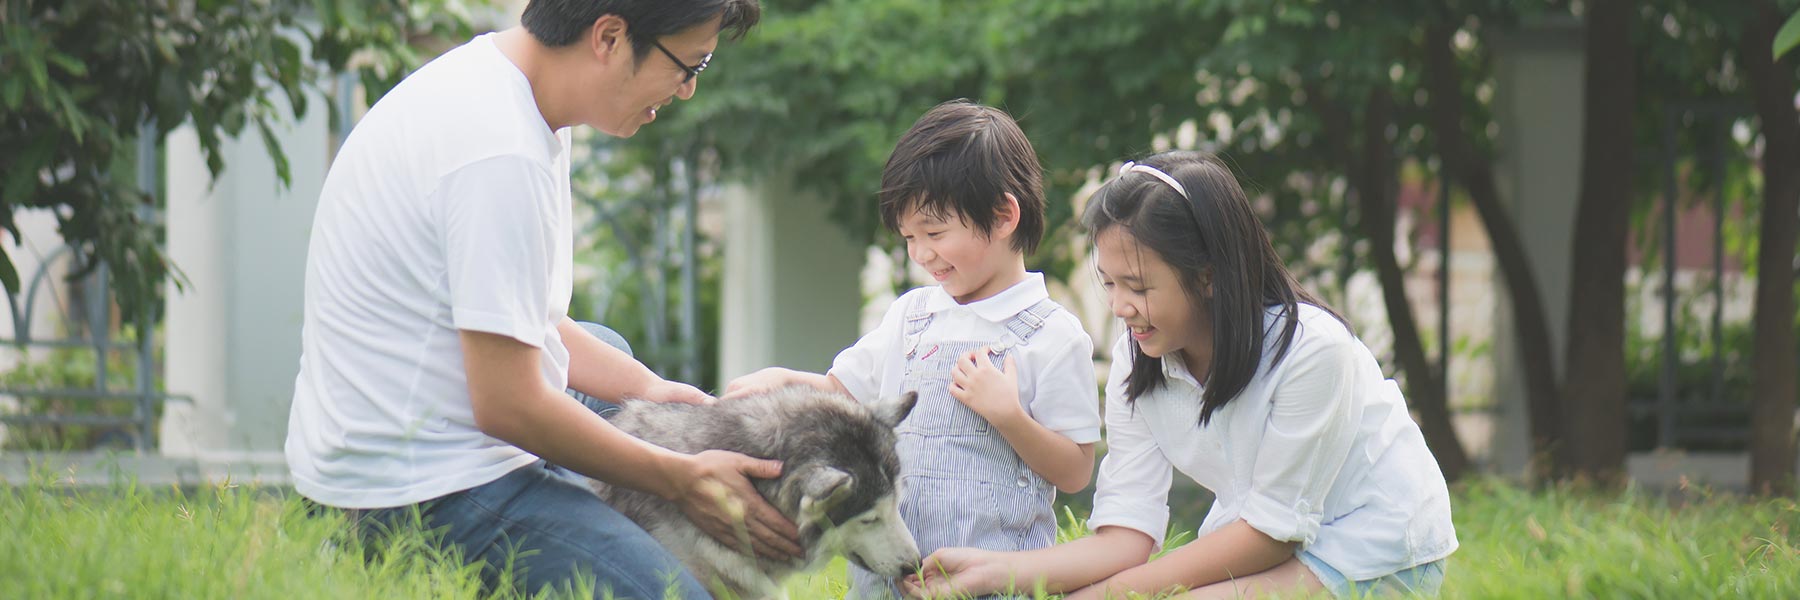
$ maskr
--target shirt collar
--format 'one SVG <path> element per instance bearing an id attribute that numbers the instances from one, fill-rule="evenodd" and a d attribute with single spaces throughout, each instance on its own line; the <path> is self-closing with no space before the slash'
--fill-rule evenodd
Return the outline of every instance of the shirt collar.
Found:
<path id="1" fill-rule="evenodd" d="M 1166 379 L 1183 381 L 1199 390 L 1204 386 L 1192 374 L 1186 366 L 1182 356 L 1178 354 L 1173 354 L 1165 357 L 1161 360 L 1163 373 Z"/>
<path id="2" fill-rule="evenodd" d="M 925 310 L 930 313 L 936 313 L 959 306 L 966 307 L 983 319 L 994 322 L 1002 322 L 1029 308 L 1038 302 L 1048 298 L 1047 286 L 1041 273 L 1027 272 L 1024 279 L 1010 287 L 991 297 L 965 305 L 958 304 L 956 300 L 938 286 L 926 302 Z"/>

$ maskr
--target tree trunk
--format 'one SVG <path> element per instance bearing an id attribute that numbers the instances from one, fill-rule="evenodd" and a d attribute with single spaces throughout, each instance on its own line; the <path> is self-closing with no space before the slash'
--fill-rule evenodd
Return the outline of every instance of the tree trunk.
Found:
<path id="1" fill-rule="evenodd" d="M 1567 432 L 1570 462 L 1575 474 L 1612 484 L 1621 482 L 1626 454 L 1627 397 L 1624 318 L 1626 256 L 1632 199 L 1634 126 L 1636 100 L 1635 63 L 1629 31 L 1635 3 L 1628 0 L 1599 0 L 1589 5 L 1586 17 L 1586 58 L 1581 186 L 1573 239 L 1569 323 L 1563 392 L 1568 427 L 1581 429 Z"/>
<path id="2" fill-rule="evenodd" d="M 1385 90 L 1379 88 L 1370 93 L 1362 123 L 1361 149 L 1346 167 L 1361 206 L 1359 225 L 1370 242 L 1370 251 L 1382 289 L 1389 322 L 1393 332 L 1396 359 L 1406 374 L 1409 405 L 1418 411 L 1421 430 L 1446 479 L 1454 481 L 1466 472 L 1469 461 L 1452 423 L 1438 370 L 1425 354 L 1415 316 L 1405 289 L 1405 275 L 1394 252 L 1397 217 L 1395 185 L 1397 170 L 1391 144 L 1384 134 L 1393 121 L 1393 101 Z"/>
<path id="3" fill-rule="evenodd" d="M 1515 225 L 1499 201 L 1490 160 L 1478 152 L 1465 134 L 1464 94 L 1452 43 L 1455 26 L 1446 16 L 1426 28 L 1426 64 L 1425 77 L 1430 107 L 1430 120 L 1444 170 L 1469 193 L 1489 237 L 1508 291 L 1528 394 L 1528 411 L 1536 475 L 1542 475 L 1545 467 L 1562 466 L 1560 394 L 1553 362 L 1548 324 L 1540 293 Z"/>
<path id="4" fill-rule="evenodd" d="M 1800 227 L 1800 170 L 1800 115 L 1795 108 L 1796 85 L 1792 66 L 1774 62 L 1771 49 L 1776 30 L 1784 20 L 1770 1 L 1759 2 L 1740 44 L 1739 57 L 1744 66 L 1765 141 L 1762 169 L 1764 181 L 1757 282 L 1754 302 L 1753 383 L 1751 417 L 1751 488 L 1769 494 L 1788 495 L 1794 493 L 1795 448 L 1796 367 L 1800 362 L 1796 354 L 1794 320 L 1796 303 L 1794 299 L 1796 232 Z"/>

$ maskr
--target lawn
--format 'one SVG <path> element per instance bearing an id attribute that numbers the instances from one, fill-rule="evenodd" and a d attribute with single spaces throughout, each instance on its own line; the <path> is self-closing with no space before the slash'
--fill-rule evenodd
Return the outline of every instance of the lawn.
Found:
<path id="1" fill-rule="evenodd" d="M 195 490 L 155 489 L 124 483 L 106 488 L 71 488 L 42 473 L 31 481 L 0 483 L 0 598 L 471 598 L 480 596 L 474 571 L 425 548 L 417 536 L 402 539 L 392 550 L 367 557 L 347 540 L 342 517 L 310 515 L 291 491 L 230 485 Z M 1800 509 L 1792 499 L 1749 499 L 1690 488 L 1666 496 L 1635 490 L 1603 492 L 1568 486 L 1533 492 L 1491 479 L 1459 484 L 1454 491 L 1455 518 L 1462 547 L 1450 561 L 1445 598 L 1800 598 Z M 788 585 L 794 599 L 839 598 L 846 587 L 843 562 L 821 572 L 794 578 Z M 1191 533 L 1170 539 L 1192 540 Z"/>

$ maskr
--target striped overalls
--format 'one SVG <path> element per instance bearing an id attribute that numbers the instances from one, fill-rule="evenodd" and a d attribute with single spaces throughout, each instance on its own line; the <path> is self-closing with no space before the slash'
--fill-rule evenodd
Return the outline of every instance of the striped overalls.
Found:
<path id="1" fill-rule="evenodd" d="M 1058 525 L 1052 509 L 1055 489 L 1029 467 L 986 420 L 954 398 L 948 391 L 955 361 L 969 351 L 985 348 L 996 365 L 1040 330 L 1048 317 L 1062 307 L 1046 298 L 1008 319 L 1000 340 L 922 341 L 934 315 L 924 310 L 927 295 L 919 293 L 906 309 L 901 353 L 906 363 L 903 391 L 918 391 L 917 405 L 899 427 L 898 453 L 901 461 L 900 513 L 924 556 L 942 547 L 969 547 L 1006 551 L 1044 548 L 1054 543 Z M 893 591 L 880 578 L 851 565 L 854 597 L 872 599 Z"/>

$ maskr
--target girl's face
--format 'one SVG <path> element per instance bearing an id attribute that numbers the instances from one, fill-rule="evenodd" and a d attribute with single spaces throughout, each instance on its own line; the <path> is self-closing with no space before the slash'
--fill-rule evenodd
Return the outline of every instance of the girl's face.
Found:
<path id="1" fill-rule="evenodd" d="M 1184 288 L 1178 271 L 1153 250 L 1142 245 L 1121 226 L 1113 226 L 1101 231 L 1095 238 L 1097 250 L 1097 265 L 1113 314 L 1123 320 L 1142 352 L 1153 358 L 1163 358 L 1179 353 L 1193 375 L 1204 382 L 1205 364 L 1211 357 L 1210 319 L 1205 307 L 1196 304 Z"/>

